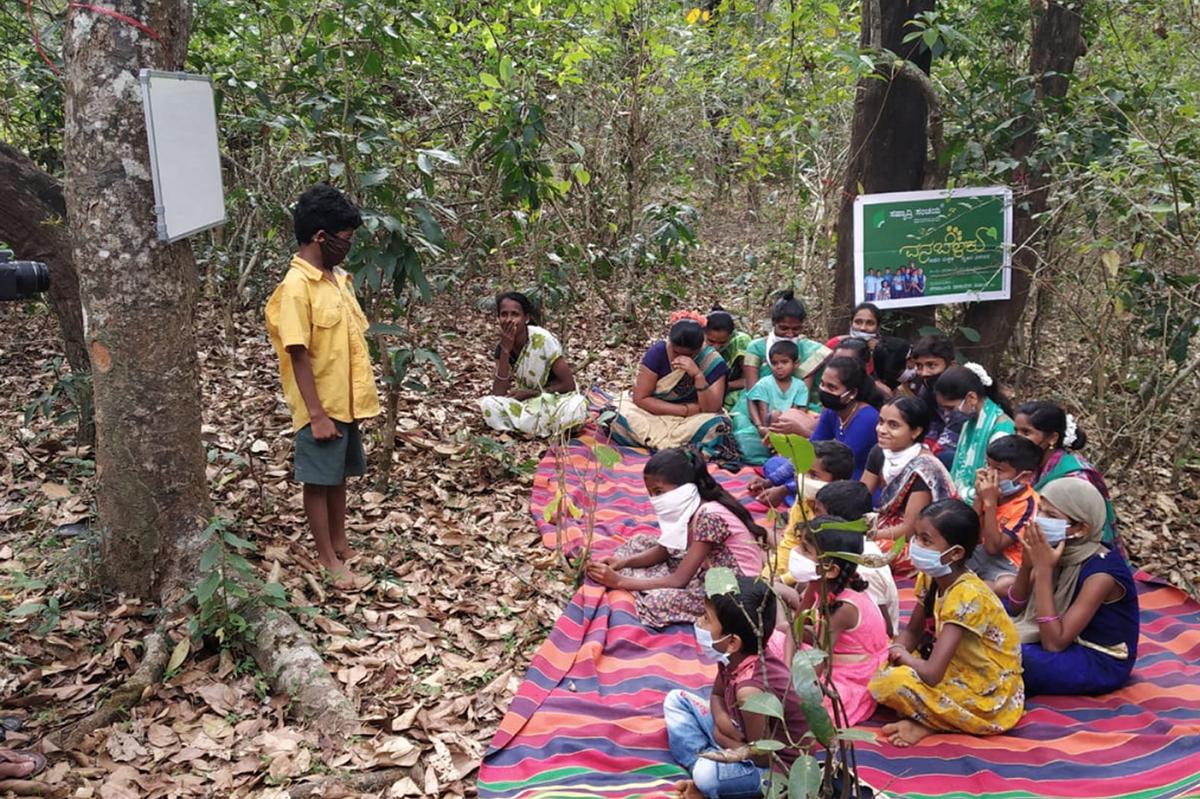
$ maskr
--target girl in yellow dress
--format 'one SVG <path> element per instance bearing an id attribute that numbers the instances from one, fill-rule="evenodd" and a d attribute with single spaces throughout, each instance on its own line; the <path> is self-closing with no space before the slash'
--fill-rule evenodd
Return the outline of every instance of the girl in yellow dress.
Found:
<path id="1" fill-rule="evenodd" d="M 1021 670 L 1020 641 L 1014 625 L 1000 601 L 979 577 L 964 567 L 979 542 L 979 518 L 971 507 L 960 500 L 952 499 L 932 503 L 921 512 L 910 548 L 910 559 L 919 572 L 915 588 L 917 603 L 906 628 L 889 650 L 890 667 L 880 669 L 868 685 L 877 702 L 896 710 L 902 720 L 883 726 L 883 733 L 896 746 L 911 746 L 935 731 L 989 735 L 1007 731 L 1019 721 L 1024 709 L 1024 690 Z M 934 619 L 932 644 L 922 645 L 929 618 Z"/>

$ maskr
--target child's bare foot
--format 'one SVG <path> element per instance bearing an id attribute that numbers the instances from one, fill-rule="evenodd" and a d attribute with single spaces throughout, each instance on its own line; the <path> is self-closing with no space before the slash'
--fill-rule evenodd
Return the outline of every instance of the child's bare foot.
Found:
<path id="1" fill-rule="evenodd" d="M 932 733 L 931 729 L 917 722 L 907 719 L 903 719 L 897 722 L 885 725 L 881 731 L 895 747 L 908 747 L 914 745 Z"/>
<path id="2" fill-rule="evenodd" d="M 340 564 L 339 568 L 330 570 L 330 581 L 334 587 L 340 590 L 351 590 L 357 588 L 362 580 L 362 578 L 354 573 L 344 564 Z"/>
<path id="3" fill-rule="evenodd" d="M 705 799 L 703 794 L 697 788 L 692 780 L 677 782 L 674 787 L 678 799 Z"/>

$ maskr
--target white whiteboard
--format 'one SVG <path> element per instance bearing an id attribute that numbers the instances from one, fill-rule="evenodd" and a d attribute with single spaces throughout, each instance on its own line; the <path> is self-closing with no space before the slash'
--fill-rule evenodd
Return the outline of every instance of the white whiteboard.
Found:
<path id="1" fill-rule="evenodd" d="M 218 132 L 211 79 L 206 76 L 142 69 L 140 75 L 155 198 L 158 239 L 173 242 L 197 232 L 223 224 L 226 220 L 218 141 Z"/>

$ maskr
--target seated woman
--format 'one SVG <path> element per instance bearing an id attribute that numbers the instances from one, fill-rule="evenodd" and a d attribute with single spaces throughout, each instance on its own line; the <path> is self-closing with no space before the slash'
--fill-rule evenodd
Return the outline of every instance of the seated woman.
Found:
<path id="1" fill-rule="evenodd" d="M 839 344 L 851 340 L 860 340 L 867 344 L 870 350 L 874 350 L 880 339 L 881 331 L 881 313 L 878 307 L 870 302 L 864 302 L 855 306 L 852 312 L 849 333 L 845 336 L 834 336 L 825 343 L 829 349 L 836 349 Z M 868 374 L 874 373 L 868 368 Z"/>
<path id="2" fill-rule="evenodd" d="M 769 373 L 768 353 L 772 345 L 778 340 L 790 340 L 797 344 L 799 355 L 795 375 L 804 381 L 809 391 L 811 409 L 815 411 L 820 409 L 815 400 L 815 391 L 820 369 L 830 354 L 829 348 L 802 335 L 807 313 L 803 303 L 790 290 L 782 292 L 771 311 L 772 331 L 768 336 L 755 339 L 748 345 L 744 358 L 745 388 L 749 389 L 761 378 Z"/>
<path id="3" fill-rule="evenodd" d="M 673 323 L 667 340 L 657 342 L 643 355 L 632 394 L 623 394 L 615 404 L 615 415 L 609 423 L 609 433 L 615 444 L 656 449 L 693 444 L 708 455 L 733 456 L 729 419 L 722 413 L 727 366 L 715 349 L 705 343 L 704 331 L 697 322 L 686 319 Z"/>
<path id="4" fill-rule="evenodd" d="M 820 644 L 823 634 L 820 624 L 828 624 L 834 685 L 845 709 L 847 726 L 855 725 L 873 715 L 876 704 L 868 689 L 868 683 L 879 667 L 887 661 L 889 638 L 883 613 L 868 592 L 868 583 L 858 574 L 859 564 L 839 556 L 843 553 L 860 556 L 864 553 L 864 537 L 860 532 L 835 529 L 837 524 L 847 521 L 839 517 L 823 516 L 810 520 L 809 530 L 789 555 L 789 574 L 799 584 L 806 584 L 800 605 L 802 609 L 816 608 L 818 624 L 811 632 L 811 642 Z M 822 588 L 827 592 L 822 602 Z"/>
<path id="5" fill-rule="evenodd" d="M 1077 426 L 1073 417 L 1055 403 L 1047 401 L 1031 401 L 1017 407 L 1014 421 L 1017 435 L 1027 438 L 1042 449 L 1044 453 L 1040 469 L 1035 478 L 1034 489 L 1039 491 L 1050 482 L 1065 477 L 1083 478 L 1095 487 L 1104 499 L 1107 508 L 1102 542 L 1119 550 L 1115 513 L 1104 478 L 1099 471 L 1082 456 L 1067 451 L 1083 449 L 1088 438 Z"/>
<path id="6" fill-rule="evenodd" d="M 838 357 L 830 360 L 821 377 L 818 393 L 823 410 L 809 436 L 813 441 L 832 440 L 841 442 L 850 447 L 855 459 L 854 479 L 858 479 L 862 474 L 871 450 L 876 444 L 876 427 L 879 417 L 877 408 L 881 400 L 875 392 L 873 382 L 857 359 Z M 785 413 L 771 428 L 772 432 L 803 435 L 802 426 L 796 425 L 796 415 Z"/>
<path id="7" fill-rule="evenodd" d="M 901 720 L 884 726 L 881 733 L 897 746 L 911 746 L 937 730 L 978 735 L 998 734 L 1013 728 L 1024 711 L 1024 693 L 1021 675 L 1021 651 L 1015 627 L 997 596 L 965 565 L 978 543 L 980 525 L 974 509 L 959 500 L 951 499 L 932 504 L 922 512 L 910 550 L 912 562 L 921 573 L 914 588 L 917 601 L 904 630 L 889 650 L 890 667 L 881 669 L 870 681 L 869 690 L 879 704 L 895 709 Z M 927 622 L 932 622 L 932 641 L 927 634 Z"/>
<path id="8" fill-rule="evenodd" d="M 912 540 L 921 512 L 932 503 L 955 497 L 955 492 L 949 474 L 937 458 L 922 443 L 929 425 L 929 411 L 924 402 L 914 397 L 900 396 L 888 401 L 880 411 L 876 434 L 879 444 L 872 450 L 861 480 L 873 494 L 879 488 L 879 504 L 875 536 L 877 541 L 889 542 L 902 536 L 908 541 Z M 893 574 L 906 576 L 912 573 L 912 566 L 905 552 L 891 563 Z M 884 542 L 880 547 L 886 551 L 890 545 Z"/>
<path id="9" fill-rule="evenodd" d="M 1016 624 L 1021 643 L 1026 695 L 1099 695 L 1119 689 L 1128 681 L 1136 659 L 1139 630 L 1139 604 L 1133 578 L 1127 563 L 1101 542 L 1108 511 L 1102 494 L 1086 480 L 1063 478 L 1048 483 L 1040 492 L 1040 515 L 1024 536 L 1022 565 L 1006 599 L 1009 612 L 1017 616 Z"/>
<path id="10" fill-rule="evenodd" d="M 660 535 L 638 535 L 619 548 L 614 555 L 589 562 L 587 576 L 606 587 L 633 591 L 641 622 L 659 628 L 673 623 L 688 622 L 705 613 L 704 575 L 710 567 L 724 566 L 746 576 L 758 576 L 765 561 L 760 543 L 768 533 L 754 521 L 749 512 L 710 475 L 704 456 L 694 449 L 675 448 L 658 451 L 644 466 L 643 478 L 658 520 Z"/>
<path id="11" fill-rule="evenodd" d="M 746 385 L 743 373 L 744 355 L 751 338 L 748 333 L 737 331 L 734 317 L 718 305 L 714 305 L 706 319 L 705 336 L 707 344 L 717 350 L 726 364 L 727 368 L 724 407 L 727 411 L 733 409 Z"/>
<path id="12" fill-rule="evenodd" d="M 974 503 L 976 475 L 978 470 L 986 467 L 986 450 L 992 441 L 1015 432 L 1009 403 L 980 364 L 969 363 L 964 366 L 952 366 L 941 373 L 934 386 L 937 402 L 948 418 L 947 425 L 953 425 L 955 413 L 965 419 L 957 443 L 950 473 L 959 497 L 969 504 Z"/>
<path id="13" fill-rule="evenodd" d="M 553 436 L 583 424 L 588 418 L 586 399 L 577 393 L 573 371 L 558 340 L 548 330 L 537 326 L 538 310 L 524 294 L 515 291 L 502 294 L 495 301 L 500 326 L 500 339 L 494 354 L 496 364 L 491 393 L 479 401 L 485 422 L 494 430 L 518 432 L 537 437 Z"/>

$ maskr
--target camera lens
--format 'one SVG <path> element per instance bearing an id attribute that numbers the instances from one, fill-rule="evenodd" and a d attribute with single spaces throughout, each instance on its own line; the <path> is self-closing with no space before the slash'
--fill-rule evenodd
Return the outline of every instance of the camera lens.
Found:
<path id="1" fill-rule="evenodd" d="M 16 285 L 18 296 L 27 297 L 44 292 L 49 289 L 50 281 L 48 266 L 41 262 L 26 261 L 10 264 L 15 270 Z"/>
<path id="2" fill-rule="evenodd" d="M 8 251 L 0 250 L 0 301 L 18 301 L 28 299 L 48 290 L 50 286 L 50 275 L 48 267 L 43 263 L 31 261 L 8 261 Z"/>

